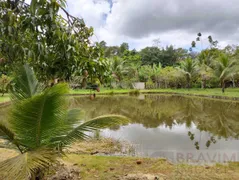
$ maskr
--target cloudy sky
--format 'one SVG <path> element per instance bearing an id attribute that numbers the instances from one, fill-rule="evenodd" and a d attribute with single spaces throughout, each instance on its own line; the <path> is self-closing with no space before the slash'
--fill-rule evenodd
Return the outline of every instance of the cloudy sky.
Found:
<path id="1" fill-rule="evenodd" d="M 67 0 L 68 10 L 72 15 L 84 18 L 85 21 L 88 26 L 93 26 L 95 30 L 95 39 L 106 41 L 108 45 L 118 45 L 124 42 L 128 42 L 131 48 L 141 49 L 143 47 L 152 45 L 153 40 L 160 38 L 161 46 L 164 46 L 172 44 L 178 47 L 189 47 L 192 40 L 196 39 L 196 35 L 199 31 L 204 35 L 205 43 L 208 35 L 212 35 L 214 39 L 220 42 L 219 46 L 224 46 L 228 44 L 238 44 L 239 36 L 239 0 Z"/>

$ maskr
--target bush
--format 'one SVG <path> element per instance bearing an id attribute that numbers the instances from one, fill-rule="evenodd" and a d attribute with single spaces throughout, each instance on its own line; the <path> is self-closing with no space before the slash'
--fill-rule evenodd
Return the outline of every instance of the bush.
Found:
<path id="1" fill-rule="evenodd" d="M 2 97 L 7 91 L 8 93 L 8 89 L 11 81 L 11 78 L 6 75 L 2 74 L 0 78 L 0 90 L 2 94 Z"/>
<path id="2" fill-rule="evenodd" d="M 157 84 L 155 83 L 151 80 L 151 79 L 147 81 L 146 84 L 146 89 L 154 89 L 158 88 Z"/>

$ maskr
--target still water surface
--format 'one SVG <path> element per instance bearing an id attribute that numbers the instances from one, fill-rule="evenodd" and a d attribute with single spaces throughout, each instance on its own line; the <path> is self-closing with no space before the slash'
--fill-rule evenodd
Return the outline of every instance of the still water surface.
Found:
<path id="1" fill-rule="evenodd" d="M 165 157 L 173 161 L 190 161 L 199 162 L 204 161 L 210 163 L 215 162 L 238 161 L 239 138 L 239 102 L 232 102 L 201 98 L 184 97 L 168 95 L 141 95 L 137 97 L 131 96 L 97 96 L 95 100 L 90 100 L 89 97 L 78 97 L 74 98 L 74 106 L 78 107 L 84 110 L 87 118 L 92 118 L 100 115 L 111 114 L 117 114 L 124 115 L 130 118 L 132 122 L 127 125 L 114 127 L 110 129 L 104 130 L 101 134 L 104 136 L 111 137 L 122 140 L 126 140 L 133 144 L 136 150 L 136 155 L 155 157 Z"/>

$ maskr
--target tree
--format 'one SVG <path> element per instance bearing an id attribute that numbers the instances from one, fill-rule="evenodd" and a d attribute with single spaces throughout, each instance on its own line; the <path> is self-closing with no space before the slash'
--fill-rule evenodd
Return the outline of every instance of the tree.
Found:
<path id="1" fill-rule="evenodd" d="M 185 75 L 187 83 L 187 88 L 191 88 L 191 81 L 192 77 L 196 72 L 196 65 L 195 61 L 194 61 L 190 58 L 189 58 L 185 59 L 185 60 L 181 62 L 180 67 L 181 72 Z"/>
<path id="2" fill-rule="evenodd" d="M 226 81 L 232 79 L 230 80 L 234 81 L 234 75 L 237 74 L 238 62 L 235 60 L 237 59 L 229 58 L 229 56 L 223 53 L 222 52 L 216 60 L 215 63 L 215 73 L 220 80 L 222 90 L 223 94 L 225 91 L 225 85 Z"/>
<path id="3" fill-rule="evenodd" d="M 164 85 L 164 88 L 176 88 L 183 87 L 185 83 L 184 84 L 185 80 L 184 75 L 181 70 L 180 70 L 177 68 L 171 66 L 167 66 L 167 67 L 161 69 L 160 72 L 159 76 L 160 86 L 162 83 L 162 88 Z"/>
<path id="4" fill-rule="evenodd" d="M 106 47 L 107 43 L 105 41 L 101 41 L 99 44 L 102 49 L 105 50 L 107 46 Z"/>
<path id="5" fill-rule="evenodd" d="M 152 66 L 148 65 L 143 65 L 145 66 L 141 66 L 138 71 L 139 81 L 142 82 L 146 82 L 151 79 L 151 78 L 153 75 L 154 74 Z"/>
<path id="6" fill-rule="evenodd" d="M 206 81 L 213 77 L 213 71 L 214 73 L 213 66 L 214 60 L 218 55 L 218 50 L 216 49 L 207 49 L 205 50 L 204 50 L 198 55 L 197 60 L 197 69 L 200 76 L 201 82 L 201 87 L 202 89 L 206 88 Z"/>
<path id="7" fill-rule="evenodd" d="M 160 38 L 157 38 L 153 40 L 153 47 L 157 47 L 160 48 L 160 44 L 161 44 Z"/>
<path id="8" fill-rule="evenodd" d="M 91 132 L 99 129 L 104 128 L 121 123 L 127 122 L 127 120 L 124 116 L 112 115 L 100 116 L 84 122 L 80 116 L 80 110 L 76 109 L 68 109 L 68 99 L 65 95 L 69 92 L 66 84 L 59 84 L 47 89 L 43 90 L 39 84 L 32 70 L 29 66 L 25 65 L 18 73 L 18 75 L 14 81 L 15 85 L 12 89 L 11 98 L 12 96 L 12 104 L 7 123 L 0 122 L 0 134 L 7 140 L 16 146 L 20 153 L 18 156 L 11 158 L 0 163 L 0 174 L 2 179 L 16 179 L 20 180 L 27 179 L 35 179 L 37 174 L 49 166 L 57 162 L 57 157 L 58 157 L 64 154 L 62 150 L 63 148 L 77 140 L 83 140 L 89 137 L 86 132 Z"/>
<path id="9" fill-rule="evenodd" d="M 197 48 L 197 42 L 200 42 L 201 45 L 200 50 L 203 50 L 204 49 L 203 38 L 202 33 L 198 32 L 200 33 L 197 34 L 196 41 L 192 41 L 190 50 L 191 50 L 192 52 L 193 48 Z M 213 40 L 212 36 L 209 35 L 207 39 L 209 44 L 209 47 L 207 48 L 216 48 L 218 43 L 218 42 L 217 40 Z"/>
<path id="10" fill-rule="evenodd" d="M 171 66 L 175 65 L 178 61 L 186 58 L 187 56 L 187 51 L 182 49 L 183 48 L 176 49 L 171 45 L 161 49 L 157 47 L 147 47 L 141 50 L 140 53 L 140 54 L 142 58 L 142 64 L 145 65 L 161 64 L 163 66 L 161 67 Z"/>
<path id="11" fill-rule="evenodd" d="M 11 78 L 3 74 L 2 74 L 0 78 L 0 88 L 2 95 L 3 97 L 6 92 L 7 92 L 11 82 Z"/>
<path id="12" fill-rule="evenodd" d="M 104 56 L 107 58 L 110 58 L 115 56 L 119 56 L 120 54 L 120 48 L 117 46 L 109 46 L 108 48 L 107 46 L 104 52 Z"/>
<path id="13" fill-rule="evenodd" d="M 82 19 L 77 18 L 69 14 L 65 9 L 65 0 L 32 0 L 30 5 L 27 4 L 18 0 L 14 1 L 4 0 L 0 2 L 0 53 L 4 60 L 5 71 L 13 71 L 15 67 L 20 66 L 25 63 L 29 63 L 34 69 L 37 75 L 41 80 L 46 82 L 57 78 L 65 81 L 69 80 L 71 76 L 82 69 L 87 69 L 89 72 L 94 71 L 95 67 L 101 63 L 103 53 L 101 53 L 100 48 L 90 42 L 90 38 L 93 34 L 93 27 L 88 28 Z M 66 14 L 66 19 L 59 14 L 59 10 Z"/>
<path id="14" fill-rule="evenodd" d="M 124 75 L 126 75 L 128 71 L 128 66 L 126 64 L 126 60 L 125 62 L 122 58 L 118 57 L 113 57 L 115 58 L 110 59 L 110 66 L 111 72 L 114 78 L 117 82 L 121 83 L 121 82 L 123 79 Z"/>
<path id="15" fill-rule="evenodd" d="M 119 48 L 120 48 L 120 55 L 121 57 L 124 53 L 124 52 L 129 50 L 129 46 L 128 43 L 125 42 L 121 44 Z"/>
<path id="16" fill-rule="evenodd" d="M 142 64 L 145 65 L 149 65 L 158 64 L 160 62 L 161 56 L 161 52 L 159 48 L 157 47 L 147 47 L 143 49 L 140 52 L 140 54 L 142 58 Z"/>
<path id="17" fill-rule="evenodd" d="M 183 56 L 185 55 L 183 54 L 178 53 L 177 49 L 175 49 L 171 44 L 170 46 L 166 46 L 166 48 L 163 48 L 161 54 L 162 56 L 159 63 L 161 63 L 163 67 L 170 66 L 172 66 L 176 64 L 177 62 L 177 60 L 185 58 Z"/>

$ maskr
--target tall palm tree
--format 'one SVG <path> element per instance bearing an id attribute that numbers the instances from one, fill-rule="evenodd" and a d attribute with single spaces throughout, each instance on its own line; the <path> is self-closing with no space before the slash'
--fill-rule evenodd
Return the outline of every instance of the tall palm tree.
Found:
<path id="1" fill-rule="evenodd" d="M 190 88 L 191 86 L 191 80 L 192 76 L 196 73 L 196 65 L 195 61 L 194 61 L 190 58 L 189 58 L 185 59 L 185 60 L 181 62 L 180 67 L 181 72 L 185 75 L 187 83 L 187 88 Z"/>
<path id="2" fill-rule="evenodd" d="M 48 167 L 48 166 L 57 162 L 57 157 L 63 155 L 63 148 L 77 140 L 84 140 L 89 137 L 88 133 L 96 130 L 118 124 L 128 122 L 125 117 L 117 115 L 109 115 L 97 117 L 88 121 L 83 121 L 80 115 L 81 110 L 75 109 L 68 109 L 68 99 L 66 95 L 69 91 L 67 84 L 59 84 L 43 90 L 37 80 L 32 69 L 26 65 L 18 72 L 18 74 L 14 81 L 15 85 L 11 92 L 12 102 L 7 123 L 0 122 L 0 134 L 7 140 L 14 144 L 19 151 L 19 155 L 13 158 L 7 160 L 0 163 L 0 177 L 4 179 L 15 179 L 20 180 L 31 179 L 35 179 L 35 175 Z"/>
<path id="3" fill-rule="evenodd" d="M 226 81 L 230 79 L 236 74 L 237 74 L 238 62 L 237 63 L 236 59 L 230 58 L 225 54 L 223 53 L 216 59 L 215 64 L 215 73 L 220 80 L 222 91 L 224 94 L 225 90 L 225 85 Z"/>

